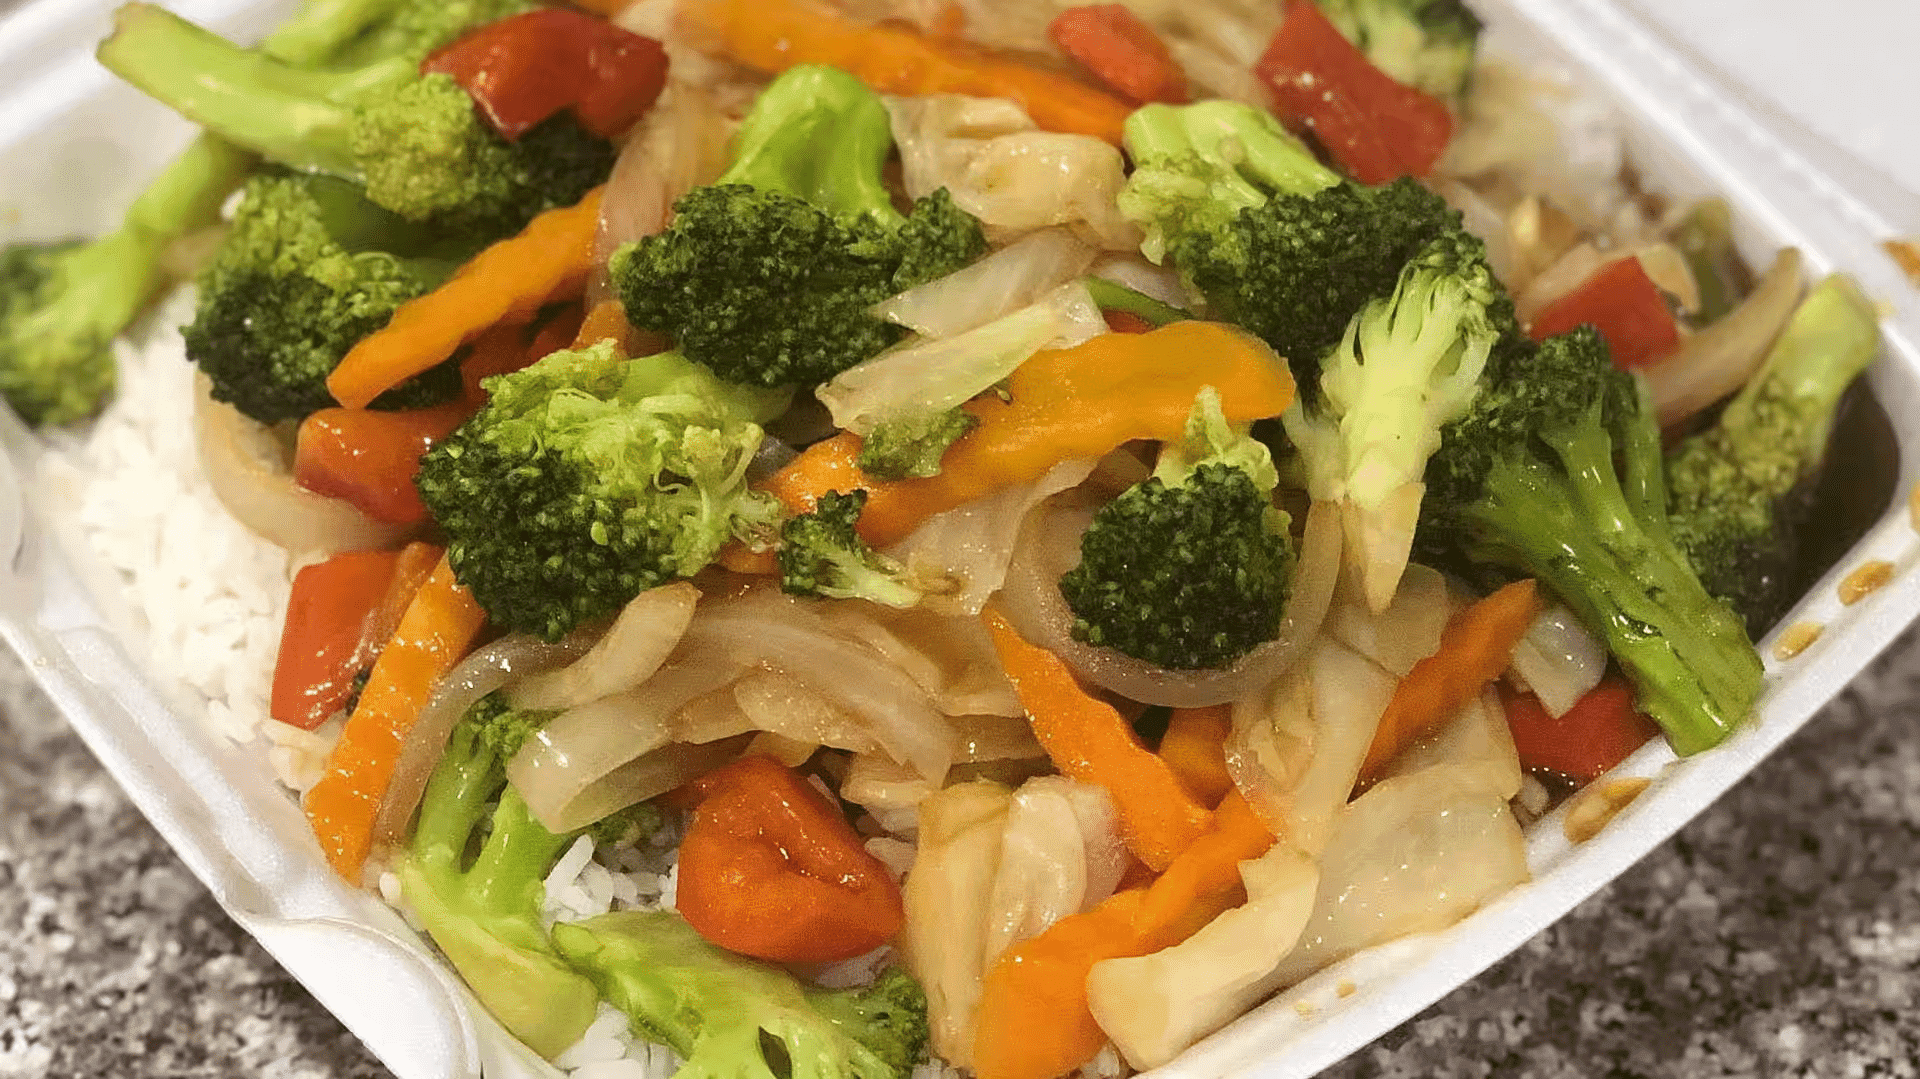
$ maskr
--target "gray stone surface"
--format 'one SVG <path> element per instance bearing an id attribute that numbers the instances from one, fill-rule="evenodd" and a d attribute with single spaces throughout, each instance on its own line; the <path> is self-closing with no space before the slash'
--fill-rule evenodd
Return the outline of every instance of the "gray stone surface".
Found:
<path id="1" fill-rule="evenodd" d="M 1920 680 L 1920 639 L 1909 638 L 1721 803 L 1522 951 L 1327 1074 L 1341 1079 L 1475 1079 L 1486 1075 L 1576 1079 L 1915 1076 L 1920 1045 Z M 0 1079 L 97 1076 L 308 1079 L 386 1076 L 384 1068 L 221 912 L 6 657 L 0 657 Z"/>

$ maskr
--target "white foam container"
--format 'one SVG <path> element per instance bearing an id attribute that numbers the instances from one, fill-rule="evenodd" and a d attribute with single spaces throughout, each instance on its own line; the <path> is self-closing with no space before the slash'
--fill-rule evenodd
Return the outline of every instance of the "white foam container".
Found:
<path id="1" fill-rule="evenodd" d="M 1780 246 L 1799 246 L 1815 274 L 1845 269 L 1887 306 L 1884 353 L 1868 377 L 1898 434 L 1897 481 L 1888 511 L 1781 624 L 1808 619 L 1828 627 L 1812 648 L 1784 664 L 1769 659 L 1769 686 L 1756 718 L 1719 749 L 1677 763 L 1662 743 L 1646 747 L 1620 773 L 1651 777 L 1653 785 L 1591 842 L 1567 844 L 1556 814 L 1530 830 L 1529 855 L 1535 878 L 1446 932 L 1394 943 L 1344 962 L 1257 1009 L 1162 1070 L 1163 1076 L 1308 1076 L 1366 1044 L 1509 953 L 1616 876 L 1711 803 L 1810 718 L 1920 613 L 1920 543 L 1905 498 L 1920 474 L 1920 300 L 1878 243 L 1920 228 L 1920 201 L 1736 91 L 1627 8 L 1608 0 L 1477 0 L 1491 23 L 1609 97 L 1629 125 L 1631 156 L 1652 189 L 1683 198 L 1719 192 L 1733 204 L 1743 251 L 1756 263 Z M 0 409 L 0 629 L 94 752 L 225 909 L 403 1079 L 550 1076 L 555 1073 L 507 1036 L 389 908 L 330 873 L 295 803 L 273 782 L 258 753 L 233 747 L 168 705 L 173 693 L 151 680 L 109 626 L 110 605 L 88 591 L 82 566 L 59 548 L 19 477 L 30 474 L 39 443 Z M 0 239 L 57 237 L 109 228 L 149 175 L 192 135 L 187 125 L 96 67 L 90 48 L 107 32 L 111 0 L 35 0 L 0 21 Z M 175 0 L 180 13 L 243 40 L 263 32 L 281 9 L 276 0 Z M 1837 600 L 1838 581 L 1868 558 L 1894 565 L 1893 583 L 1850 607 Z"/>

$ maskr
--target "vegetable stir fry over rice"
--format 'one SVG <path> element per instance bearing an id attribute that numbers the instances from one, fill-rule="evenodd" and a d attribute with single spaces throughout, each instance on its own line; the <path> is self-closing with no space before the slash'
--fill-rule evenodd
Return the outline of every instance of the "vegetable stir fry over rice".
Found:
<path id="1" fill-rule="evenodd" d="M 1681 755 L 1710 751 L 1747 723 L 1765 686 L 1755 646 L 1807 579 L 1809 508 L 1850 388 L 1879 350 L 1875 310 L 1845 276 L 1809 281 L 1792 249 L 1751 272 L 1721 201 L 1674 205 L 1638 190 L 1610 116 L 1569 87 L 1503 59 L 1459 0 L 1204 0 L 1190 5 L 659 0 L 547 8 L 525 0 L 309 0 L 284 27 L 244 48 L 145 2 L 122 7 L 100 61 L 205 129 L 104 238 L 0 252 L 0 392 L 35 424 L 93 423 L 51 457 L 96 548 L 130 578 L 161 668 L 197 690 L 223 731 L 264 740 L 332 869 L 397 906 L 513 1035 L 562 1068 L 654 1075 L 894 1079 L 935 1067 L 1015 1079 L 1155 1068 L 1284 987 L 1365 948 L 1450 925 L 1530 876 L 1522 828 L 1659 736 Z M 165 307 L 187 324 L 116 356 L 114 342 L 189 260 L 193 289 Z M 220 537 L 212 553 L 180 549 L 183 532 Z"/>

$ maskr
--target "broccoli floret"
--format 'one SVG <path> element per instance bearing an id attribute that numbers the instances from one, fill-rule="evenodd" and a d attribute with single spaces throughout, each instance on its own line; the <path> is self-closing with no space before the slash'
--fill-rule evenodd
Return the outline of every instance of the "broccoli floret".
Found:
<path id="1" fill-rule="evenodd" d="M 868 309 L 887 297 L 948 273 L 982 255 L 987 248 L 978 221 L 954 206 L 944 189 L 918 202 L 904 219 L 893 207 L 881 174 L 892 143 L 888 117 L 879 97 L 848 73 L 829 67 L 802 64 L 781 75 L 761 94 L 739 132 L 735 161 L 713 186 L 697 188 L 677 202 L 670 228 L 619 250 L 612 261 L 612 280 L 633 326 L 670 335 L 684 354 L 731 382 L 767 386 L 820 383 L 897 342 L 906 332 L 871 315 Z"/>
<path id="2" fill-rule="evenodd" d="M 856 524 L 869 496 L 865 489 L 857 489 L 851 493 L 828 492 L 820 497 L 813 512 L 794 516 L 782 525 L 778 555 L 782 590 L 790 594 L 842 599 L 857 598 L 898 608 L 916 606 L 926 590 L 912 578 L 908 569 L 897 561 L 872 549 L 857 533 Z"/>
<path id="3" fill-rule="evenodd" d="M 1636 688 L 1638 707 L 1663 727 L 1677 753 L 1690 754 L 1720 743 L 1750 712 L 1762 688 L 1762 667 L 1737 614 L 1709 593 L 1671 538 L 1656 422 L 1642 383 L 1613 368 L 1605 343 L 1587 326 L 1529 348 L 1496 355 L 1468 412 L 1444 430 L 1440 448 L 1427 465 L 1427 493 L 1421 505 L 1423 542 L 1437 558 L 1464 557 L 1469 564 L 1534 576 L 1601 637 Z"/>
<path id="4" fill-rule="evenodd" d="M 160 258 L 175 239 L 218 222 L 221 204 L 253 167 L 253 156 L 205 132 L 149 185 L 116 231 L 91 241 L 47 245 L 21 244 L 0 251 L 0 391 L 30 423 L 59 423 L 81 418 L 96 410 L 113 386 L 110 344 L 165 282 Z M 421 28 L 407 37 L 423 52 L 444 42 L 426 29 L 427 23 L 445 19 L 445 38 L 464 28 L 451 23 L 468 4 L 417 0 L 311 0 L 263 42 L 259 52 L 299 68 L 340 60 L 348 47 L 389 23 L 416 22 Z"/>
<path id="5" fill-rule="evenodd" d="M 1477 391 L 1490 354 L 1503 336 L 1518 338 L 1511 302 L 1487 265 L 1483 243 L 1462 230 L 1452 230 L 1433 240 L 1403 270 L 1391 298 L 1371 301 L 1352 319 L 1341 342 L 1321 361 L 1320 392 L 1311 405 L 1298 399 L 1284 416 L 1287 432 L 1306 467 L 1310 491 L 1316 499 L 1341 502 L 1347 547 L 1356 561 L 1364 594 L 1373 610 L 1384 610 L 1395 592 L 1413 543 L 1425 466 L 1440 444 L 1442 426 L 1462 416 Z"/>
<path id="6" fill-rule="evenodd" d="M 505 783 L 504 762 L 491 748 L 487 728 L 501 717 L 485 710 L 457 724 L 424 794 L 410 845 L 396 867 L 405 900 L 433 940 L 488 1009 L 513 1034 L 543 1056 L 553 1057 L 577 1041 L 594 1017 L 599 995 L 590 979 L 571 969 L 555 950 L 542 924 L 543 880 L 575 837 L 551 833 L 534 818 L 519 794 Z M 477 856 L 467 853 L 478 842 Z"/>
<path id="7" fill-rule="evenodd" d="M 1189 285 L 1207 300 L 1209 316 L 1242 325 L 1287 358 L 1304 396 L 1318 393 L 1318 360 L 1341 339 L 1351 318 L 1367 301 L 1390 294 L 1405 263 L 1438 235 L 1460 229 L 1460 217 L 1439 197 L 1407 177 L 1377 188 L 1339 180 L 1266 112 L 1236 103 L 1216 101 L 1189 106 L 1149 105 L 1127 119 L 1123 138 L 1136 166 L 1120 196 L 1121 211 L 1148 231 L 1143 251 L 1156 261 L 1170 255 Z"/>
<path id="8" fill-rule="evenodd" d="M 958 406 L 936 413 L 880 423 L 863 438 L 858 463 L 864 473 L 878 479 L 928 478 L 939 474 L 943 456 L 951 445 L 978 425 L 978 418 Z"/>
<path id="9" fill-rule="evenodd" d="M 1846 277 L 1833 276 L 1814 288 L 1796 311 L 1759 370 L 1725 408 L 1713 426 L 1686 439 L 1667 460 L 1674 537 L 1709 590 L 1738 609 L 1756 639 L 1781 616 L 1792 599 L 1792 575 L 1810 503 L 1806 496 L 1825 459 L 1835 416 L 1845 391 L 1878 353 L 1879 339 L 1875 307 Z"/>
<path id="10" fill-rule="evenodd" d="M 557 712 L 514 709 L 503 691 L 495 691 L 484 696 L 470 707 L 462 721 L 473 725 L 485 748 L 503 762 L 510 761 L 519 751 L 527 739 L 547 724 Z"/>
<path id="11" fill-rule="evenodd" d="M 1482 23 L 1462 0 L 1314 0 L 1318 7 L 1349 41 L 1361 50 L 1372 64 L 1397 81 L 1444 99 L 1456 100 L 1463 96 L 1474 65 L 1475 54 Z"/>
<path id="12" fill-rule="evenodd" d="M 0 391 L 23 419 L 32 424 L 72 422 L 94 413 L 110 393 L 115 382 L 111 344 L 165 282 L 160 259 L 173 240 L 216 223 L 226 194 L 252 166 L 249 156 L 214 139 L 199 139 L 134 202 L 119 229 L 96 240 L 45 245 L 19 244 L 0 250 Z"/>
<path id="13" fill-rule="evenodd" d="M 1295 558 L 1286 514 L 1271 503 L 1277 476 L 1266 446 L 1228 427 L 1216 393 L 1208 387 L 1197 400 L 1182 443 L 1164 446 L 1153 476 L 1129 488 L 1097 512 L 1081 541 L 1081 562 L 1060 580 L 1061 593 L 1074 614 L 1073 637 L 1170 669 L 1223 668 L 1277 634 Z"/>
<path id="14" fill-rule="evenodd" d="M 359 68 L 337 72 L 308 72 L 247 51 L 155 6 L 135 2 L 116 11 L 114 33 L 98 49 L 100 62 L 133 85 L 223 137 L 296 170 L 329 174 L 365 185 L 371 200 L 408 218 L 496 238 L 520 230 L 537 212 L 574 203 L 611 171 L 614 147 L 581 128 L 569 113 L 560 113 L 512 144 L 487 127 L 467 93 L 447 75 L 420 75 L 411 54 L 383 56 Z"/>
<path id="15" fill-rule="evenodd" d="M 462 251 L 448 247 L 443 258 L 430 235 L 362 199 L 352 185 L 326 177 L 261 175 L 248 182 L 228 235 L 202 279 L 195 320 L 183 330 L 188 354 L 210 378 L 213 396 L 265 424 L 298 419 L 335 403 L 324 381 L 356 342 L 385 326 L 397 307 L 441 282 L 459 263 Z M 461 391 L 458 368 L 449 361 L 380 396 L 375 408 L 415 408 L 450 400 Z"/>
<path id="16" fill-rule="evenodd" d="M 488 379 L 489 404 L 423 457 L 415 480 L 419 494 L 447 536 L 450 566 L 497 625 L 557 640 L 581 622 L 612 615 L 640 591 L 705 568 L 730 538 L 764 549 L 771 544 L 780 512 L 777 500 L 746 489 L 745 472 L 763 438 L 760 423 L 784 410 L 787 394 L 727 386 L 673 352 L 624 361 L 605 343 L 585 350 L 556 352 L 521 371 Z"/>
<path id="17" fill-rule="evenodd" d="M 831 991 L 809 989 L 781 969 L 731 954 L 704 941 L 676 912 L 622 911 L 554 928 L 553 939 L 562 956 L 593 980 L 609 1002 L 626 1014 L 636 1035 L 668 1046 L 686 1061 L 675 1079 L 907 1079 L 913 1065 L 923 1059 L 927 1035 L 925 995 L 911 977 L 894 969 L 869 988 Z"/>

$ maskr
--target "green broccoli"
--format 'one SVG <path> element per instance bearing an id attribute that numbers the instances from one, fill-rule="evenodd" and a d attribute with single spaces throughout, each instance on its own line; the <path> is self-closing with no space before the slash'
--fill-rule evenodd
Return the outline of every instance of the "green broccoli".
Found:
<path id="1" fill-rule="evenodd" d="M 977 417 L 961 408 L 955 407 L 928 415 L 881 422 L 863 438 L 857 464 L 864 473 L 878 479 L 928 478 L 939 474 L 942 458 L 951 445 L 979 424 Z"/>
<path id="2" fill-rule="evenodd" d="M 813 512 L 790 517 L 782 526 L 778 554 L 782 590 L 790 594 L 844 599 L 856 598 L 898 608 L 914 607 L 927 592 L 923 584 L 914 580 L 908 568 L 888 556 L 872 550 L 856 531 L 857 522 L 869 496 L 865 489 L 857 489 L 851 493 L 830 492 L 821 496 Z"/>
<path id="3" fill-rule="evenodd" d="M 1614 369 L 1605 343 L 1589 326 L 1530 347 L 1496 351 L 1468 412 L 1442 430 L 1441 446 L 1427 464 L 1420 539 L 1433 558 L 1535 577 L 1601 637 L 1636 689 L 1638 706 L 1665 730 L 1676 752 L 1689 754 L 1717 745 L 1749 714 L 1763 687 L 1761 665 L 1737 614 L 1707 591 L 1670 535 L 1658 430 L 1642 383 Z"/>
<path id="4" fill-rule="evenodd" d="M 1096 513 L 1081 542 L 1081 561 L 1058 585 L 1074 616 L 1073 637 L 1169 669 L 1224 668 L 1277 634 L 1295 558 L 1286 515 L 1270 499 L 1279 479 L 1266 446 L 1227 425 L 1217 394 L 1210 387 L 1201 393 L 1189 418 L 1183 442 L 1164 446 L 1152 477 L 1127 489 Z"/>
<path id="5" fill-rule="evenodd" d="M 115 375 L 111 345 L 162 284 L 161 255 L 176 238 L 216 223 L 227 191 L 252 165 L 250 157 L 218 141 L 202 139 L 196 142 L 135 201 L 119 229 L 95 241 L 11 246 L 0 252 L 0 393 L 29 424 L 66 423 L 90 416 L 112 391 Z"/>
<path id="6" fill-rule="evenodd" d="M 925 993 L 911 977 L 894 967 L 868 987 L 833 991 L 808 988 L 781 969 L 731 954 L 704 941 L 678 914 L 664 911 L 623 911 L 553 928 L 553 942 L 565 959 L 587 975 L 612 1004 L 627 1015 L 635 1035 L 667 1046 L 686 1061 L 674 1079 L 906 1079 L 924 1055 L 928 1036 Z"/>
<path id="7" fill-rule="evenodd" d="M 255 165 L 251 154 L 204 132 L 150 184 L 130 209 L 120 229 L 92 241 L 14 245 L 0 251 L 0 391 L 30 423 L 61 423 L 81 418 L 96 410 L 113 386 L 111 343 L 165 283 L 161 257 L 175 239 L 218 222 L 221 204 Z M 299 69 L 341 61 L 349 50 L 372 57 L 403 46 L 421 55 L 457 34 L 493 0 L 310 0 L 260 45 L 260 53 Z"/>
<path id="8" fill-rule="evenodd" d="M 1441 427 L 1463 415 L 1473 398 L 1490 355 L 1502 338 L 1519 339 L 1511 303 L 1486 261 L 1484 244 L 1462 230 L 1448 230 L 1405 265 L 1391 298 L 1370 301 L 1352 320 L 1343 339 L 1321 362 L 1319 391 L 1311 405 L 1299 398 L 1284 416 L 1286 430 L 1307 470 L 1309 489 L 1316 499 L 1342 502 L 1347 545 L 1357 561 L 1361 586 L 1372 609 L 1384 610 L 1396 590 L 1414 538 L 1423 473 L 1429 457 L 1441 444 Z"/>
<path id="9" fill-rule="evenodd" d="M 646 588 L 700 571 L 732 537 L 763 548 L 771 544 L 780 515 L 778 501 L 746 488 L 745 472 L 763 438 L 760 423 L 785 410 L 787 393 L 727 386 L 674 352 L 622 361 L 605 342 L 587 350 L 557 352 L 521 371 L 487 380 L 489 405 L 423 456 L 415 481 L 422 499 L 448 538 L 448 557 L 455 573 L 497 625 L 557 640 L 581 622 L 611 615 Z"/>
<path id="10" fill-rule="evenodd" d="M 1314 0 L 1318 7 L 1349 41 L 1361 50 L 1372 64 L 1397 81 L 1443 99 L 1458 101 L 1464 94 L 1472 72 L 1482 23 L 1462 0 Z"/>
<path id="11" fill-rule="evenodd" d="M 519 794 L 505 783 L 504 761 L 491 747 L 508 734 L 488 733 L 495 724 L 520 725 L 512 710 L 476 707 L 455 728 L 424 793 L 410 845 L 396 867 L 404 898 L 429 935 L 491 1013 L 514 1035 L 543 1056 L 553 1057 L 577 1041 L 594 1018 L 599 996 L 591 980 L 569 967 L 555 950 L 542 924 L 545 877 L 576 836 L 552 834 L 534 818 Z"/>
<path id="12" fill-rule="evenodd" d="M 1441 198 L 1408 178 L 1375 189 L 1344 181 L 1323 166 L 1267 112 L 1234 102 L 1211 101 L 1189 106 L 1149 105 L 1134 112 L 1125 123 L 1124 141 L 1136 168 L 1118 198 L 1123 213 L 1147 231 L 1143 252 L 1157 262 L 1170 255 L 1188 284 L 1207 300 L 1209 316 L 1238 324 L 1257 335 L 1288 360 L 1304 396 L 1317 394 L 1319 358 L 1340 341 L 1350 320 L 1364 303 L 1392 292 L 1403 265 L 1437 235 L 1460 228 L 1460 217 Z"/>
<path id="13" fill-rule="evenodd" d="M 1834 275 L 1814 288 L 1796 311 L 1759 370 L 1725 408 L 1712 427 L 1686 439 L 1667 459 L 1674 537 L 1709 590 L 1738 609 L 1755 638 L 1777 621 L 1793 598 L 1793 570 L 1810 504 L 1806 496 L 1825 459 L 1836 412 L 1847 389 L 1878 353 L 1879 339 L 1875 307 L 1848 278 Z"/>
<path id="14" fill-rule="evenodd" d="M 516 232 L 539 211 L 575 202 L 610 173 L 615 149 L 562 112 L 511 144 L 488 127 L 466 92 L 447 75 L 420 75 L 412 53 L 379 57 L 358 68 L 335 72 L 309 72 L 248 51 L 153 5 L 133 2 L 115 12 L 115 32 L 98 48 L 99 61 L 136 87 L 225 138 L 296 170 L 330 174 L 364 185 L 370 200 L 407 218 L 493 238 Z"/>
<path id="15" fill-rule="evenodd" d="M 249 180 L 234 216 L 232 228 L 202 279 L 195 320 L 183 330 L 187 353 L 210 378 L 213 396 L 264 424 L 298 419 L 335 403 L 324 381 L 355 343 L 386 325 L 397 306 L 429 290 L 456 269 L 465 251 L 435 241 L 431 234 L 365 201 L 352 185 L 324 176 L 266 175 Z M 449 361 L 380 396 L 376 408 L 419 408 L 456 397 L 461 387 L 458 368 Z"/>
<path id="16" fill-rule="evenodd" d="M 872 316 L 868 308 L 894 294 L 953 271 L 986 251 L 979 222 L 954 206 L 944 190 L 919 201 L 904 219 L 894 208 L 881 174 L 892 144 L 888 115 L 878 96 L 851 75 L 833 68 L 803 65 L 787 70 L 762 92 L 739 132 L 734 162 L 714 185 L 695 189 L 676 203 L 673 225 L 614 254 L 612 279 L 632 325 L 672 336 L 683 354 L 731 382 L 767 386 L 820 383 L 896 343 L 906 331 Z"/>

